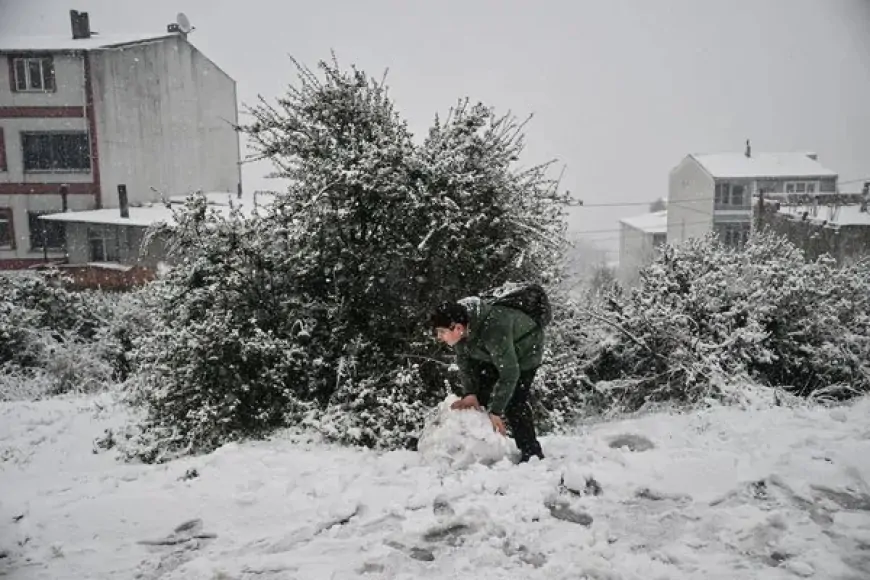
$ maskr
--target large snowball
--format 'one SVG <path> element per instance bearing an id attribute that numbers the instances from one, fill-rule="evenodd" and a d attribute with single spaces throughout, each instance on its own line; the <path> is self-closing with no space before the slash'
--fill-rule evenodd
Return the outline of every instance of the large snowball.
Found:
<path id="1" fill-rule="evenodd" d="M 474 410 L 451 410 L 450 405 L 457 400 L 457 396 L 449 395 L 438 407 L 432 418 L 428 421 L 418 441 L 418 451 L 429 463 L 445 463 L 450 466 L 460 468 L 476 463 L 489 465 L 506 458 L 514 461 L 519 457 L 519 453 L 512 439 L 503 436 L 494 431 L 487 413 Z"/>

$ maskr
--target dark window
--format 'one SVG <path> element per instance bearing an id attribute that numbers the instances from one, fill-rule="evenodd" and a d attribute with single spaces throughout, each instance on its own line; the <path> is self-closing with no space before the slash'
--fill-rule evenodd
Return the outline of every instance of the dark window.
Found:
<path id="1" fill-rule="evenodd" d="M 28 223 L 30 234 L 30 240 L 31 248 L 35 250 L 44 248 L 49 249 L 61 249 L 65 247 L 65 224 L 62 222 L 42 220 L 38 218 L 48 212 L 28 212 Z"/>
<path id="2" fill-rule="evenodd" d="M 94 262 L 119 262 L 119 257 L 118 240 L 114 234 L 114 230 L 107 228 L 88 228 L 89 261 Z"/>
<path id="3" fill-rule="evenodd" d="M 9 208 L 0 208 L 0 248 L 5 249 L 15 249 L 15 240 L 13 218 L 12 210 Z"/>
<path id="4" fill-rule="evenodd" d="M 667 237 L 667 233 L 654 233 L 653 236 L 653 246 L 657 248 L 666 244 Z"/>
<path id="5" fill-rule="evenodd" d="M 742 207 L 744 204 L 744 189 L 745 189 L 743 185 L 733 185 L 731 192 L 731 206 Z"/>
<path id="6" fill-rule="evenodd" d="M 54 91 L 56 87 L 54 66 L 52 57 L 15 57 L 12 68 L 14 74 L 13 85 L 15 91 L 21 92 L 32 91 L 39 92 Z"/>
<path id="7" fill-rule="evenodd" d="M 88 137 L 87 132 L 59 132 L 57 133 L 22 133 L 22 144 L 24 156 L 24 169 L 31 172 L 46 171 L 88 171 L 91 167 Z"/>

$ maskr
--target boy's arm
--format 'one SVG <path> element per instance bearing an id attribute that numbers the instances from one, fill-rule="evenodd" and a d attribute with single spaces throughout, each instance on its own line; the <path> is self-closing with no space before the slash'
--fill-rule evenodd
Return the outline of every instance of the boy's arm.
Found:
<path id="1" fill-rule="evenodd" d="M 478 387 L 476 379 L 470 373 L 468 356 L 464 349 L 457 349 L 456 358 L 456 362 L 459 369 L 460 378 L 463 396 L 472 395 L 478 395 Z"/>
<path id="2" fill-rule="evenodd" d="M 489 408 L 490 412 L 496 415 L 502 415 L 512 397 L 519 379 L 520 371 L 512 333 L 509 328 L 503 328 L 498 332 L 492 334 L 490 339 L 485 342 L 486 347 L 491 356 L 492 362 L 497 369 L 499 374 L 498 379 L 494 386 Z"/>

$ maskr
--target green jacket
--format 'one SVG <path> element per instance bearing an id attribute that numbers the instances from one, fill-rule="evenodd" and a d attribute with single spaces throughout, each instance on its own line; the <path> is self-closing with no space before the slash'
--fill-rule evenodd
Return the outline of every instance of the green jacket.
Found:
<path id="1" fill-rule="evenodd" d="M 470 370 L 469 360 L 489 362 L 495 366 L 499 374 L 489 401 L 489 411 L 498 415 L 503 413 L 515 390 L 521 371 L 531 370 L 541 365 L 544 347 L 544 331 L 526 314 L 518 310 L 502 306 L 492 306 L 473 296 L 460 301 L 469 310 L 469 322 L 466 336 L 455 347 L 464 394 L 479 394 L 478 378 Z"/>

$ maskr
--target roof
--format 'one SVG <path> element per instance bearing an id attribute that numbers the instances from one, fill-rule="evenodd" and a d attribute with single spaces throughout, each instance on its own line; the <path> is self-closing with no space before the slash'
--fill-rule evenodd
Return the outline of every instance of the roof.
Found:
<path id="1" fill-rule="evenodd" d="M 825 222 L 832 227 L 843 226 L 870 226 L 870 213 L 860 211 L 860 203 L 850 205 L 820 205 L 813 216 L 813 205 L 785 205 L 780 207 L 779 213 L 789 215 L 794 219 L 801 220 L 804 212 L 807 212 L 807 221 L 814 223 L 820 223 Z"/>
<path id="2" fill-rule="evenodd" d="M 649 234 L 662 233 L 667 233 L 667 209 L 659 211 L 620 220 L 620 223 Z"/>
<path id="3" fill-rule="evenodd" d="M 54 51 L 84 51 L 113 48 L 128 45 L 161 40 L 182 35 L 176 33 L 137 33 L 97 35 L 84 39 L 74 39 L 69 35 L 52 35 L 4 36 L 0 37 L 0 52 Z"/>
<path id="4" fill-rule="evenodd" d="M 188 196 L 175 196 L 170 198 L 170 207 L 162 203 L 156 203 L 140 206 L 130 206 L 128 218 L 121 217 L 119 208 L 108 208 L 95 210 L 73 211 L 44 215 L 40 219 L 51 221 L 108 225 L 120 225 L 140 227 L 147 227 L 161 223 L 170 225 L 174 224 L 173 211 L 183 209 L 183 204 Z M 240 198 L 235 194 L 224 192 L 210 192 L 202 194 L 206 197 L 209 206 L 225 216 L 229 214 L 230 202 L 236 207 L 240 207 L 244 216 L 250 216 L 254 205 L 255 195 L 257 207 L 264 207 L 274 201 L 274 195 L 267 193 L 256 193 L 244 195 Z"/>
<path id="5" fill-rule="evenodd" d="M 837 173 L 825 167 L 813 158 L 815 154 L 798 152 L 786 153 L 753 153 L 751 157 L 746 157 L 744 153 L 727 152 L 725 153 L 699 154 L 691 154 L 690 157 L 694 159 L 714 178 L 760 178 L 767 177 L 772 178 L 799 177 L 836 177 Z"/>

